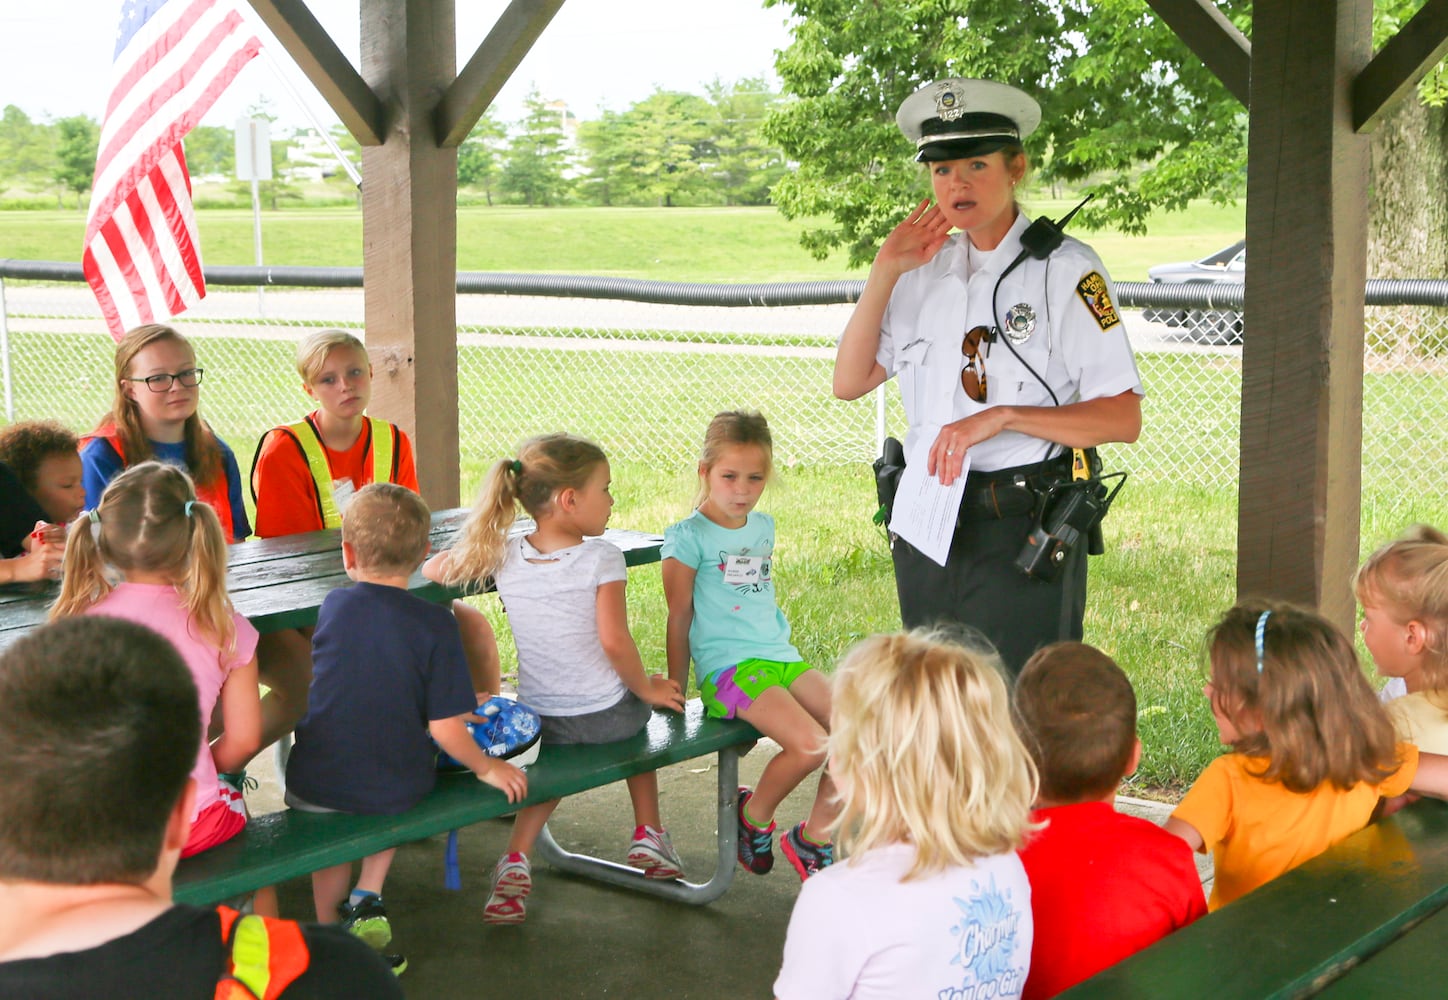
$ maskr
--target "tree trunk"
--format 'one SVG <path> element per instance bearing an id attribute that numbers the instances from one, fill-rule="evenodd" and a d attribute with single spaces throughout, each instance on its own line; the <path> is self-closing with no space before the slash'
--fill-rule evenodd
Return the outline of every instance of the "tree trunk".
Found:
<path id="1" fill-rule="evenodd" d="M 1448 107 L 1426 107 L 1413 92 L 1384 121 L 1372 138 L 1367 275 L 1381 278 L 1439 278 L 1448 276 Z M 1370 310 L 1367 337 L 1369 349 L 1382 354 L 1406 356 L 1416 353 L 1415 335 L 1421 326 L 1421 308 L 1404 306 L 1392 320 L 1380 314 L 1376 323 Z"/>
<path id="2" fill-rule="evenodd" d="M 1414 93 L 1387 117 L 1372 139 L 1370 221 L 1368 251 L 1368 276 L 1385 278 L 1442 277 L 1448 274 L 1448 107 L 1425 107 Z"/>

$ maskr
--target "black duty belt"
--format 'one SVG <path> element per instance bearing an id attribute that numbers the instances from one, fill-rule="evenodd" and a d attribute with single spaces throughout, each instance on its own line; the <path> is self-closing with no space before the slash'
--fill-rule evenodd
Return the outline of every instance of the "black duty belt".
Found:
<path id="1" fill-rule="evenodd" d="M 1071 477 L 1070 455 L 1035 464 L 987 472 L 971 472 L 967 477 L 958 522 L 1027 516 L 1034 511 L 1039 493 L 1055 482 Z"/>

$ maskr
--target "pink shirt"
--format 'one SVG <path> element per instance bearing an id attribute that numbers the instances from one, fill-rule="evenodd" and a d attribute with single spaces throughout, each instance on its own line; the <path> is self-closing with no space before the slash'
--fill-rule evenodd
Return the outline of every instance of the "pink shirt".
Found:
<path id="1" fill-rule="evenodd" d="M 193 634 L 183 600 L 176 588 L 170 585 L 122 583 L 87 610 L 86 614 L 111 616 L 135 622 L 153 629 L 175 646 L 189 669 L 198 689 L 202 739 L 191 775 L 198 785 L 194 818 L 203 809 L 219 799 L 217 774 L 206 735 L 220 690 L 231 671 L 249 662 L 255 654 L 258 633 L 248 620 L 234 613 L 235 636 L 232 650 L 221 651 L 213 642 Z"/>

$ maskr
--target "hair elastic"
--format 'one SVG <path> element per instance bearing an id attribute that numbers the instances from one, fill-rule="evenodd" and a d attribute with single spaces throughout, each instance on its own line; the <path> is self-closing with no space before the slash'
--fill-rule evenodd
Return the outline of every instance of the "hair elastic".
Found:
<path id="1" fill-rule="evenodd" d="M 1268 609 L 1260 615 L 1256 624 L 1255 637 L 1256 663 L 1257 673 L 1261 676 L 1264 666 L 1265 642 L 1265 632 L 1268 619 L 1272 612 Z"/>
<path id="2" fill-rule="evenodd" d="M 520 460 L 514 459 L 509 466 L 509 470 L 515 475 L 521 475 L 523 470 L 523 466 Z"/>
<path id="3" fill-rule="evenodd" d="M 101 516 L 98 508 L 94 508 L 87 512 L 87 516 L 90 522 L 97 525 L 101 523 Z"/>
<path id="4" fill-rule="evenodd" d="M 184 505 L 184 512 L 186 517 L 190 518 L 196 501 L 192 500 L 187 500 Z"/>

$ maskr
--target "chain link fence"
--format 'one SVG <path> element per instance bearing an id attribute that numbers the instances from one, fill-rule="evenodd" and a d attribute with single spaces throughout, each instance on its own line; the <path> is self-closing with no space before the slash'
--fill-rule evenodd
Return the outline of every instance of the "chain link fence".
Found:
<path id="1" fill-rule="evenodd" d="M 755 407 L 769 416 L 781 464 L 836 465 L 871 461 L 882 433 L 904 430 L 898 394 L 890 384 L 869 398 L 843 403 L 829 394 L 834 343 L 860 282 L 746 286 L 678 285 L 536 275 L 460 275 L 458 302 L 459 416 L 466 490 L 484 465 L 532 433 L 562 429 L 592 437 L 616 458 L 672 470 L 692 465 L 708 418 L 724 408 Z M 1237 477 L 1241 367 L 1240 286 L 1161 285 L 1121 283 L 1117 295 L 1147 391 L 1143 434 L 1126 461 L 1134 477 L 1230 489 Z M 246 466 L 259 435 L 309 409 L 293 365 L 295 343 L 311 329 L 333 325 L 363 333 L 363 299 L 356 269 L 271 269 L 271 280 L 307 281 L 307 287 L 236 288 L 261 276 L 255 268 L 210 271 L 209 297 L 176 323 L 195 344 L 205 375 L 203 413 Z M 1364 487 L 1390 494 L 1409 494 L 1448 446 L 1448 282 L 1371 282 L 1369 290 L 1364 411 Z M 0 261 L 0 332 L 6 421 L 55 418 L 82 432 L 110 406 L 112 343 L 77 266 Z"/>

